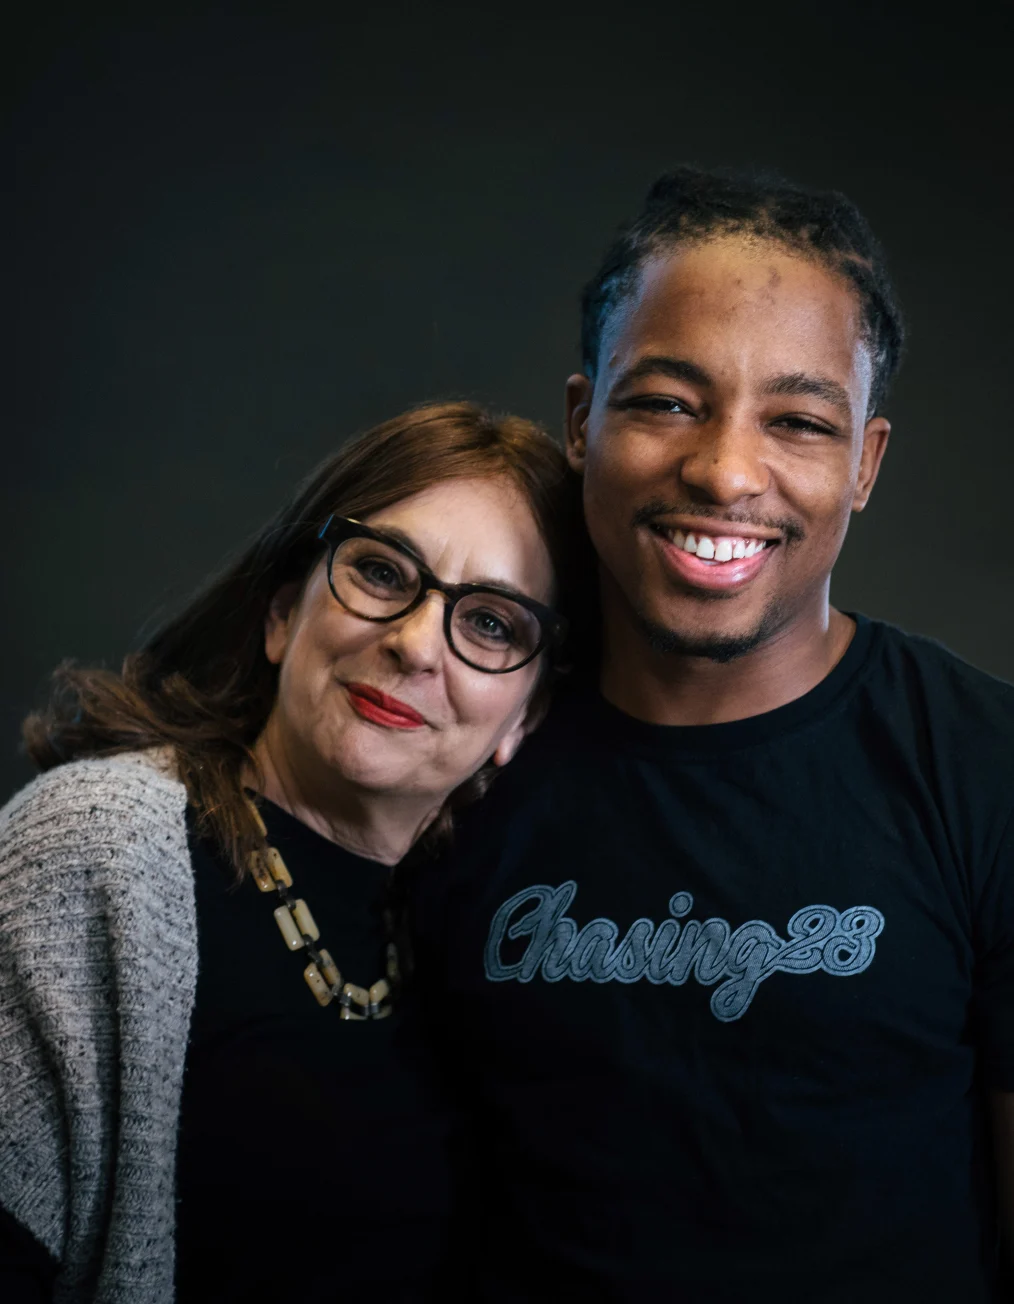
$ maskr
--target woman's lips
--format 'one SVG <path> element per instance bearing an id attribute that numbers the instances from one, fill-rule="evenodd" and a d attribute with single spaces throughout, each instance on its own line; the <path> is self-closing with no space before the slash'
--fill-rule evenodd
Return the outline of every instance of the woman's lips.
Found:
<path id="1" fill-rule="evenodd" d="M 364 719 L 390 728 L 409 729 L 418 729 L 426 724 L 425 718 L 408 705 L 367 684 L 357 683 L 349 683 L 344 685 L 353 709 Z"/>

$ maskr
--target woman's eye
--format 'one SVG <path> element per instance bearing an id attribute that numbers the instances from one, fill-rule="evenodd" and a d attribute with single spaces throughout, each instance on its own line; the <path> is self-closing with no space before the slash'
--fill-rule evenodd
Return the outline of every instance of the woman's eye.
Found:
<path id="1" fill-rule="evenodd" d="M 491 611 L 479 609 L 469 612 L 467 620 L 472 632 L 480 636 L 485 640 L 506 643 L 513 641 L 513 631 L 509 623 Z"/>
<path id="2" fill-rule="evenodd" d="M 391 589 L 403 587 L 404 581 L 400 571 L 390 562 L 381 558 L 366 558 L 359 561 L 356 566 L 357 572 L 363 580 L 372 586 Z"/>

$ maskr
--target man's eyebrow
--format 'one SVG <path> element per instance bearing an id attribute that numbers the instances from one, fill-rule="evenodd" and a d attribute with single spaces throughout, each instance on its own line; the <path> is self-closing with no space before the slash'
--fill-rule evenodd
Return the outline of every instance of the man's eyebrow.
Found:
<path id="1" fill-rule="evenodd" d="M 811 397 L 820 399 L 839 409 L 850 418 L 852 411 L 850 399 L 846 388 L 838 382 L 827 377 L 802 373 L 792 373 L 778 376 L 769 381 L 764 388 L 765 394 L 792 397 Z"/>
<path id="2" fill-rule="evenodd" d="M 659 375 L 701 386 L 712 385 L 712 378 L 703 368 L 687 360 L 664 355 L 649 355 L 640 359 L 632 366 L 620 374 L 614 384 L 614 389 L 652 375 Z"/>

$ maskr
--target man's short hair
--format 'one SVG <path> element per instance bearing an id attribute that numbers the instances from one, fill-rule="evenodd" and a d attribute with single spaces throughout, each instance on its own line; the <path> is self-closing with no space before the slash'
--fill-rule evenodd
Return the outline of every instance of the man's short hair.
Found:
<path id="1" fill-rule="evenodd" d="M 873 363 L 869 415 L 881 404 L 901 360 L 904 332 L 901 314 L 887 273 L 884 255 L 863 216 L 852 202 L 839 192 L 810 190 L 774 176 L 705 171 L 683 166 L 659 177 L 649 191 L 640 213 L 618 233 L 582 296 L 582 360 L 587 374 L 594 379 L 605 325 L 620 304 L 634 292 L 644 262 L 657 253 L 717 236 L 741 233 L 778 242 L 790 250 L 818 262 L 847 281 L 857 295 L 861 308 L 864 334 Z"/>

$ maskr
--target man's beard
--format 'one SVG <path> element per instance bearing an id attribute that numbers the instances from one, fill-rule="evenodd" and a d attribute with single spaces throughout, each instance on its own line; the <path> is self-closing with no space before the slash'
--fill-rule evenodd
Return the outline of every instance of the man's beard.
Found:
<path id="1" fill-rule="evenodd" d="M 753 651 L 773 636 L 785 622 L 785 616 L 779 604 L 774 603 L 765 611 L 752 631 L 728 635 L 683 633 L 656 622 L 637 609 L 633 612 L 638 626 L 653 650 L 664 655 L 705 658 L 720 664 L 728 663 Z"/>
<path id="2" fill-rule="evenodd" d="M 736 635 L 699 635 L 680 633 L 653 620 L 631 603 L 636 623 L 654 650 L 665 655 L 694 656 L 708 659 L 720 664 L 730 662 L 751 652 L 775 634 L 786 622 L 788 614 L 781 603 L 775 601 L 766 609 L 753 631 Z M 631 522 L 632 528 L 651 526 L 660 518 L 670 517 L 681 513 L 703 519 L 715 519 L 779 530 L 782 536 L 780 547 L 788 548 L 806 538 L 803 524 L 793 517 L 757 518 L 722 510 L 710 505 L 669 502 L 657 498 L 649 501 L 635 512 Z M 729 595 L 718 593 L 711 595 L 711 601 L 720 602 Z"/>

